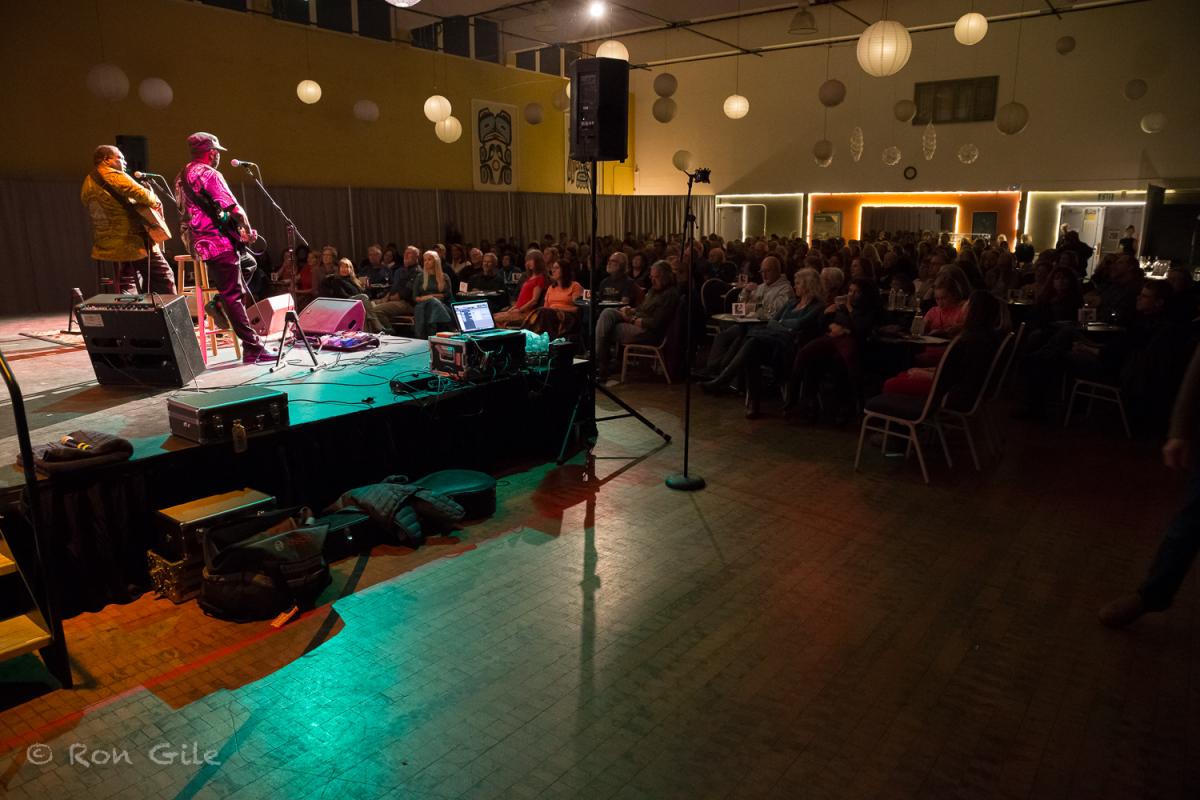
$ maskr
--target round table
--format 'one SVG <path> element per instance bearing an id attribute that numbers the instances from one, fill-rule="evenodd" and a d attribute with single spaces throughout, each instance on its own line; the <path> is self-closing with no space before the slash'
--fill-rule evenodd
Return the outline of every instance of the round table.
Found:
<path id="1" fill-rule="evenodd" d="M 731 325 L 737 325 L 750 326 L 760 324 L 766 324 L 769 319 L 756 316 L 740 316 L 729 313 L 719 313 L 711 316 L 710 319 L 720 324 L 724 327 Z"/>

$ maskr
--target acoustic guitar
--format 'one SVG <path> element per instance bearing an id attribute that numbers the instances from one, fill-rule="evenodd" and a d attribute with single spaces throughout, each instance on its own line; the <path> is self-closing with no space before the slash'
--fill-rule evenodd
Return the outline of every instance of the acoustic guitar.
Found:
<path id="1" fill-rule="evenodd" d="M 156 244 L 160 244 L 170 239 L 172 235 L 162 211 L 162 206 L 155 207 L 136 205 L 132 208 L 140 218 L 147 235 Z"/>

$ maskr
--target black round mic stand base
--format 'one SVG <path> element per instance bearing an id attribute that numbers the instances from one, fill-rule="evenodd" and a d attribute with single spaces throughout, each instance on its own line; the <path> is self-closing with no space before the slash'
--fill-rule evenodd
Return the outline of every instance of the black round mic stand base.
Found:
<path id="1" fill-rule="evenodd" d="M 696 491 L 706 488 L 706 481 L 701 477 L 693 475 L 680 474 L 669 475 L 665 480 L 665 485 L 669 488 L 679 491 Z"/>

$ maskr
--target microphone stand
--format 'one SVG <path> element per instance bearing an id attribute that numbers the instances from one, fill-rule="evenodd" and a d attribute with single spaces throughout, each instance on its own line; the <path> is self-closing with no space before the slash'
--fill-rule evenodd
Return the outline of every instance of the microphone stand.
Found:
<path id="1" fill-rule="evenodd" d="M 694 293 L 694 251 L 693 242 L 696 218 L 692 210 L 692 199 L 693 187 L 698 171 L 688 173 L 688 186 L 685 213 L 683 244 L 687 249 L 686 257 L 688 294 L 687 301 L 684 364 L 685 396 L 683 453 L 683 472 L 670 475 L 665 479 L 666 486 L 679 491 L 695 491 L 705 488 L 706 483 L 703 477 L 689 474 L 692 367 L 692 332 L 693 328 L 692 311 L 696 299 Z"/>

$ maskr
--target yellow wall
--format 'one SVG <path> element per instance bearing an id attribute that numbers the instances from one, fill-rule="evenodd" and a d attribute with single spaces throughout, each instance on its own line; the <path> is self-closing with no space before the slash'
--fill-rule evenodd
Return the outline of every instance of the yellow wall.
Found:
<path id="1" fill-rule="evenodd" d="M 440 56 L 403 45 L 297 26 L 256 14 L 234 12 L 179 0 L 98 0 L 102 23 L 97 26 L 97 0 L 51 0 L 23 3 L 0 1 L 0 56 L 6 123 L 0 127 L 0 175 L 11 177 L 79 177 L 91 167 L 91 150 L 120 133 L 148 136 L 151 170 L 171 176 L 187 160 L 186 135 L 198 129 L 216 133 L 234 156 L 261 162 L 267 182 L 281 185 L 394 187 L 472 189 L 470 100 L 475 97 L 518 106 L 520 191 L 563 192 L 565 115 L 555 111 L 551 101 L 562 79 L 459 58 Z M 436 58 L 439 92 L 449 97 L 465 134 L 452 146 L 439 142 L 421 107 L 433 89 Z M 131 79 L 129 96 L 113 104 L 93 97 L 84 84 L 89 68 L 106 60 L 121 67 Z M 174 89 L 174 101 L 166 110 L 152 110 L 137 97 L 137 84 L 146 77 L 164 78 Z M 321 83 L 322 101 L 310 107 L 299 102 L 294 87 L 304 77 Z M 363 123 L 353 117 L 352 106 L 358 99 L 373 99 L 382 109 L 377 123 Z M 532 100 L 543 104 L 544 121 L 535 127 L 525 123 L 519 109 Z"/>

